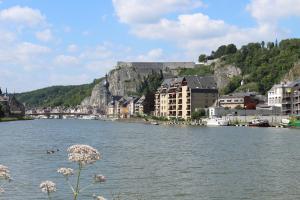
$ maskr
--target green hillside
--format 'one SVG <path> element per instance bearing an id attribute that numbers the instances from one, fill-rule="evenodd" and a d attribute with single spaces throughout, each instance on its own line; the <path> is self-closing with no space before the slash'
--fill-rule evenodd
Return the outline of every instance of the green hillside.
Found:
<path id="1" fill-rule="evenodd" d="M 27 108 L 28 107 L 45 107 L 52 106 L 50 107 L 59 106 L 65 106 L 67 107 L 79 105 L 83 99 L 91 95 L 91 92 L 94 86 L 102 80 L 100 79 L 96 79 L 92 82 L 94 83 L 89 84 L 69 86 L 54 86 L 36 90 L 34 91 L 16 94 L 17 99 L 23 103 L 25 103 Z"/>
<path id="2" fill-rule="evenodd" d="M 202 62 L 209 60 L 220 58 L 221 65 L 234 65 L 238 67 L 242 70 L 242 75 L 233 78 L 223 91 L 223 93 L 228 93 L 236 91 L 250 90 L 259 92 L 265 94 L 274 84 L 279 82 L 300 59 L 300 39 L 289 39 L 283 40 L 278 44 L 277 42 L 272 42 L 250 43 L 237 50 L 234 44 L 220 46 L 217 50 L 212 52 L 211 55 L 205 55 L 203 54 L 199 56 L 199 61 Z M 243 78 L 246 84 L 240 87 L 240 83 Z"/>

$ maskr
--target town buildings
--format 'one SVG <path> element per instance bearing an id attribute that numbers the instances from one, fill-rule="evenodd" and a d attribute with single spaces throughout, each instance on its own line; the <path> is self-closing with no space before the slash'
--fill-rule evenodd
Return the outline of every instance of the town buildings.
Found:
<path id="1" fill-rule="evenodd" d="M 275 106 L 281 108 L 281 114 L 284 115 L 296 114 L 300 114 L 300 80 L 297 80 L 297 81 L 275 85 L 268 92 L 268 105 L 271 106 Z"/>
<path id="2" fill-rule="evenodd" d="M 0 90 L 0 102 L 1 108 L 4 113 L 3 113 L 6 117 L 10 116 L 17 117 L 24 116 L 25 114 L 25 109 L 24 105 L 17 100 L 15 96 L 16 95 L 8 95 L 7 89 L 3 95 L 1 88 Z"/>
<path id="3" fill-rule="evenodd" d="M 154 112 L 155 116 L 160 117 L 173 118 L 190 119 L 193 112 L 197 111 L 197 109 L 201 109 L 206 108 L 214 104 L 218 97 L 218 91 L 216 82 L 212 76 L 203 77 L 199 76 L 186 76 L 175 78 L 165 79 L 161 85 L 158 89 L 155 95 L 155 110 Z"/>
<path id="4" fill-rule="evenodd" d="M 147 111 L 147 106 L 151 100 L 146 98 L 148 97 L 147 96 L 137 97 L 128 97 L 116 96 L 112 96 L 112 101 L 108 104 L 107 109 L 107 115 L 108 117 L 119 118 L 129 118 L 133 116 L 141 116 L 145 114 L 150 114 L 148 109 Z"/>
<path id="5" fill-rule="evenodd" d="M 272 87 L 268 92 L 268 106 L 274 106 L 282 108 L 282 103 L 284 92 L 285 94 L 288 87 L 288 84 L 284 83 L 280 84 L 277 84 Z"/>
<path id="6" fill-rule="evenodd" d="M 233 109 L 239 108 L 240 109 L 256 109 L 256 105 L 260 102 L 256 95 L 256 93 L 247 92 L 245 93 L 234 93 L 227 95 L 222 95 L 219 99 L 219 106 L 226 108 Z"/>

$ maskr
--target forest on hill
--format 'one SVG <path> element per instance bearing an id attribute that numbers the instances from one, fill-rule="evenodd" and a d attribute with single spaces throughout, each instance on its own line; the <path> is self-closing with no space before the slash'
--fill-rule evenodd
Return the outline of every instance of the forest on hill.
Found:
<path id="1" fill-rule="evenodd" d="M 26 107 L 48 107 L 48 106 L 52 107 L 59 106 L 72 107 L 80 104 L 83 99 L 91 95 L 92 90 L 96 84 L 102 80 L 100 79 L 95 79 L 92 83 L 88 84 L 79 85 L 65 86 L 54 86 L 36 90 L 28 92 L 16 94 L 17 99 L 26 105 Z"/>
<path id="2" fill-rule="evenodd" d="M 300 60 L 300 39 L 286 39 L 278 43 L 277 41 L 271 42 L 250 43 L 243 46 L 238 50 L 234 44 L 224 45 L 220 46 L 216 51 L 214 51 L 209 55 L 201 54 L 198 61 L 204 63 L 210 60 L 219 59 L 220 65 L 233 65 L 241 69 L 242 73 L 240 76 L 236 76 L 231 79 L 229 84 L 224 88 L 222 92 L 227 94 L 236 91 L 242 91 L 246 90 L 255 91 L 264 94 L 275 84 L 280 82 L 283 78 Z M 245 83 L 242 87 L 240 83 L 243 79 Z M 214 64 L 211 64 L 210 69 L 214 69 Z"/>

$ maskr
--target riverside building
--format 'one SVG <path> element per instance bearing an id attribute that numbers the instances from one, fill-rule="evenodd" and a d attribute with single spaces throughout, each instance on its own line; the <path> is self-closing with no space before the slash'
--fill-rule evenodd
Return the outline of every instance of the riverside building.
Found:
<path id="1" fill-rule="evenodd" d="M 271 106 L 275 106 L 280 108 L 281 110 L 282 115 L 286 115 L 295 114 L 299 115 L 300 113 L 300 80 L 292 82 L 275 85 L 268 92 L 268 105 Z"/>
<path id="2" fill-rule="evenodd" d="M 193 112 L 197 111 L 197 109 L 208 108 L 214 104 L 218 97 L 218 91 L 216 82 L 212 76 L 200 77 L 202 76 L 187 76 L 175 78 L 165 79 L 161 85 L 158 89 L 155 95 L 155 109 L 154 114 L 158 117 L 174 118 L 181 119 L 190 119 Z"/>

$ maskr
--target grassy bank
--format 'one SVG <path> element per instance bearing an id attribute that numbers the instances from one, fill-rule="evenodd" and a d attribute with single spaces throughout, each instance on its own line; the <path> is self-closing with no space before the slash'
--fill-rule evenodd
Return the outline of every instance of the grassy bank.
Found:
<path id="1" fill-rule="evenodd" d="M 33 118 L 29 117 L 3 117 L 5 118 L 0 118 L 0 122 L 9 122 L 14 121 L 29 120 L 33 120 Z"/>

